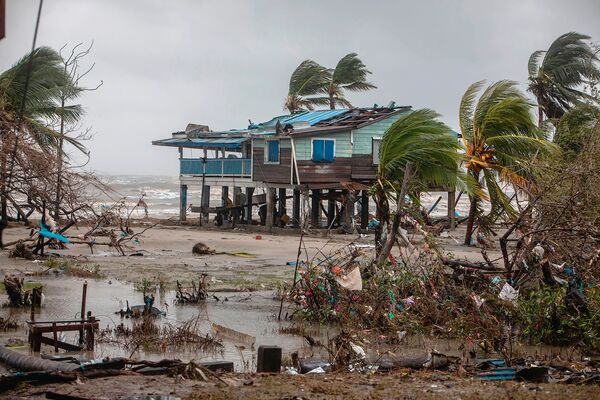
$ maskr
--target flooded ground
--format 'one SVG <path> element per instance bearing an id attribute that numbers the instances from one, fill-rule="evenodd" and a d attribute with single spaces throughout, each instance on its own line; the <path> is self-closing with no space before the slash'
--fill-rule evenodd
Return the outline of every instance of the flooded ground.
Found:
<path id="1" fill-rule="evenodd" d="M 278 333 L 280 329 L 290 323 L 277 321 L 279 302 L 274 299 L 274 293 L 269 291 L 246 293 L 218 292 L 210 293 L 221 300 L 217 301 L 212 297 L 200 304 L 192 305 L 174 305 L 175 291 L 169 291 L 161 296 L 157 294 L 155 305 L 167 314 L 156 319 L 159 324 L 176 324 L 196 318 L 200 321 L 200 332 L 210 334 L 213 323 L 256 337 L 255 345 L 223 339 L 223 349 L 216 352 L 202 353 L 184 350 L 159 352 L 146 351 L 141 349 L 132 354 L 137 358 L 156 360 L 167 358 L 176 358 L 186 361 L 193 359 L 200 361 L 213 360 L 222 360 L 233 361 L 237 372 L 252 370 L 255 365 L 256 348 L 261 345 L 280 345 L 287 354 L 306 347 L 305 338 Z M 133 319 L 123 318 L 114 313 L 124 307 L 128 301 L 131 306 L 143 303 L 142 293 L 137 291 L 130 285 L 102 279 L 104 280 L 88 280 L 87 299 L 87 307 L 100 322 L 100 329 L 113 328 L 122 323 L 130 327 Z M 44 284 L 44 305 L 40 308 L 36 308 L 36 321 L 80 319 L 82 288 L 84 279 L 62 278 L 29 279 L 29 281 Z M 29 309 L 12 310 L 4 307 L 1 314 L 5 315 L 11 314 L 23 327 L 16 332 L 7 332 L 0 334 L 0 340 L 5 341 L 19 339 L 26 341 L 26 326 L 25 321 L 29 319 Z M 112 344 L 98 343 L 93 357 L 118 356 L 131 357 L 130 352 Z M 75 344 L 77 340 L 76 333 L 63 335 L 64 341 Z M 52 346 L 42 346 L 42 352 L 53 353 Z M 1 301 L 6 302 L 8 298 L 4 295 Z"/>

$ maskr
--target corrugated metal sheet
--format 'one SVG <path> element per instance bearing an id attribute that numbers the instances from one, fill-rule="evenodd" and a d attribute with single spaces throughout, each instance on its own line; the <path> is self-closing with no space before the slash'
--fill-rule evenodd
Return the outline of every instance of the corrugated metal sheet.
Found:
<path id="1" fill-rule="evenodd" d="M 236 149 L 241 148 L 242 144 L 250 139 L 246 137 L 240 138 L 232 138 L 220 137 L 218 138 L 206 138 L 184 139 L 177 139 L 177 138 L 154 141 L 153 145 L 176 147 L 197 148 L 217 148 Z"/>
<path id="2" fill-rule="evenodd" d="M 337 109 L 333 110 L 327 110 L 309 111 L 284 117 L 279 121 L 283 124 L 291 124 L 305 122 L 312 126 L 320 122 L 340 115 L 346 113 L 351 110 L 347 109 Z"/>

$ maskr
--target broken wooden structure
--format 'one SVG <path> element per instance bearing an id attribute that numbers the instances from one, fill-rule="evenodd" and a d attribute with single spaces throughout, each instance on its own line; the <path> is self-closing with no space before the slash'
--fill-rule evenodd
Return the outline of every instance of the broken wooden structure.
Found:
<path id="1" fill-rule="evenodd" d="M 191 211 L 200 213 L 200 223 L 209 223 L 209 214 L 216 214 L 215 221 L 220 226 L 224 220 L 231 220 L 233 225 L 237 223 L 252 223 L 253 207 L 258 207 L 261 224 L 268 228 L 291 225 L 295 227 L 309 225 L 314 228 L 349 227 L 360 225 L 364 230 L 372 217 L 369 213 L 370 198 L 367 189 L 374 184 L 379 162 L 379 149 L 384 132 L 402 116 L 412 111 L 410 106 L 397 106 L 392 102 L 386 107 L 378 107 L 308 111 L 277 117 L 260 124 L 250 124 L 248 128 L 213 133 L 207 126 L 189 124 L 186 130 L 173 133 L 171 138 L 153 141 L 154 145 L 178 148 L 180 157 L 180 221 L 186 221 L 188 209 L 188 188 L 194 186 L 202 189 L 199 204 L 192 204 Z M 443 189 L 448 192 L 448 219 L 453 229 L 455 216 L 455 188 Z M 221 205 L 211 207 L 210 194 L 215 186 L 221 188 Z M 288 210 L 288 199 L 292 200 L 292 208 Z M 264 192 L 257 196 L 256 189 L 260 189 Z M 302 213 L 303 209 L 311 212 Z"/>
<path id="2" fill-rule="evenodd" d="M 30 320 L 26 322 L 29 328 L 29 341 L 31 350 L 35 352 L 40 352 L 42 344 L 53 346 L 56 353 L 61 349 L 68 351 L 83 351 L 85 342 L 85 350 L 90 351 L 94 351 L 95 339 L 95 333 L 99 327 L 99 321 L 93 316 L 91 311 L 86 311 L 87 282 L 83 282 L 83 287 L 81 309 L 81 318 L 71 320 L 35 321 L 35 305 L 32 304 L 31 309 Z M 78 345 L 76 345 L 59 340 L 59 333 L 64 332 L 75 332 L 79 332 L 79 338 Z M 43 336 L 48 333 L 52 333 L 52 337 Z"/>

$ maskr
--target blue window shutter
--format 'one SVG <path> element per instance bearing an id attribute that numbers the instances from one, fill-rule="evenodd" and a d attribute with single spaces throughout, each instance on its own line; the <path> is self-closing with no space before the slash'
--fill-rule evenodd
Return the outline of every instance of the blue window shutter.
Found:
<path id="1" fill-rule="evenodd" d="M 333 162 L 334 160 L 334 141 L 332 140 L 325 140 L 324 143 L 324 157 L 323 157 L 325 162 Z"/>
<path id="2" fill-rule="evenodd" d="M 323 161 L 324 149 L 324 141 L 322 140 L 313 140 L 313 149 L 312 160 L 316 162 L 320 162 Z"/>
<path id="3" fill-rule="evenodd" d="M 268 159 L 267 157 L 268 162 L 278 162 L 279 160 L 279 142 L 277 141 L 269 141 L 268 144 Z"/>

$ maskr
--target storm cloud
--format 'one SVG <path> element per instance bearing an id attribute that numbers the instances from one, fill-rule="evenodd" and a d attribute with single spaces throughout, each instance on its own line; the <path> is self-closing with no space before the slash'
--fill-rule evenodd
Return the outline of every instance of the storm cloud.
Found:
<path id="1" fill-rule="evenodd" d="M 355 106 L 383 105 L 393 100 L 400 105 L 433 108 L 452 127 L 457 128 L 457 109 L 462 92 L 474 81 L 508 79 L 526 83 L 528 57 L 534 50 L 547 48 L 555 37 L 569 31 L 579 31 L 600 40 L 600 1 L 523 0 L 493 1 L 470 0 L 460 1 L 199 1 L 46 0 L 42 14 L 38 44 L 59 48 L 65 44 L 94 43 L 93 51 L 86 61 L 97 65 L 83 83 L 93 87 L 102 80 L 105 84 L 97 91 L 88 93 L 80 99 L 86 110 L 85 125 L 94 127 L 95 137 L 88 145 L 92 153 L 90 168 L 103 173 L 177 175 L 176 150 L 151 146 L 151 140 L 168 137 L 172 131 L 184 129 L 188 122 L 207 124 L 214 130 L 246 127 L 249 119 L 259 123 L 283 112 L 282 105 L 291 71 L 304 59 L 309 58 L 332 68 L 340 57 L 356 51 L 372 72 L 371 80 L 378 88 L 370 92 L 348 94 Z M 7 37 L 0 41 L 0 69 L 4 70 L 30 49 L 38 0 L 7 0 Z"/>

